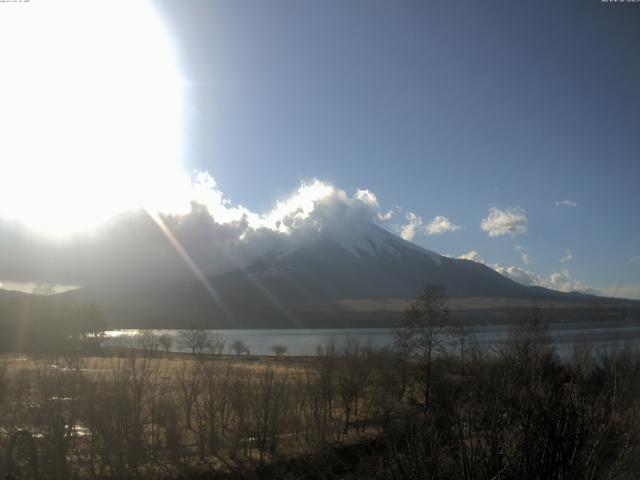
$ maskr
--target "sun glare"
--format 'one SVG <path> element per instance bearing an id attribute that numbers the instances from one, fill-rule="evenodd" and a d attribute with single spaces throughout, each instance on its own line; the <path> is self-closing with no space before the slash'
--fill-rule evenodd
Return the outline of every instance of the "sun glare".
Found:
<path id="1" fill-rule="evenodd" d="M 171 210 L 183 187 L 188 189 L 191 182 L 180 166 L 182 127 L 182 82 L 169 36 L 153 7 L 146 2 L 118 1 L 99 2 L 81 0 L 48 2 L 6 3 L 0 16 L 0 199 L 0 217 L 16 221 L 36 230 L 52 235 L 65 235 L 93 228 L 117 212 L 139 207 Z"/>

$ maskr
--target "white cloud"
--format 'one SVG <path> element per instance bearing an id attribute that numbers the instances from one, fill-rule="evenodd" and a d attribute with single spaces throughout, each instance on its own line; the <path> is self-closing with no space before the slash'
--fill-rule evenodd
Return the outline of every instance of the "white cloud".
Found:
<path id="1" fill-rule="evenodd" d="M 481 229 L 486 232 L 491 237 L 495 237 L 508 234 L 514 237 L 527 232 L 527 219 L 525 211 L 518 207 L 509 207 L 503 210 L 493 207 L 489 211 L 488 217 L 483 219 L 481 223 Z"/>
<path id="2" fill-rule="evenodd" d="M 525 266 L 527 266 L 531 264 L 533 264 L 533 260 L 530 257 L 529 253 L 527 249 L 519 245 L 516 245 L 515 248 L 520 254 L 523 262 Z"/>
<path id="3" fill-rule="evenodd" d="M 633 257 L 630 259 L 630 263 L 635 263 L 640 261 L 640 255 L 638 256 Z"/>
<path id="4" fill-rule="evenodd" d="M 475 249 L 468 252 L 457 257 L 460 259 L 470 260 L 476 262 L 481 263 L 493 269 L 508 278 L 526 286 L 543 285 L 545 282 L 543 278 L 533 272 L 514 266 L 504 267 L 496 263 L 494 264 L 488 263 Z"/>
<path id="5" fill-rule="evenodd" d="M 462 259 L 471 260 L 485 265 L 493 269 L 504 276 L 525 286 L 540 286 L 546 283 L 544 279 L 535 273 L 516 266 L 509 266 L 505 267 L 495 263 L 494 264 L 487 262 L 476 250 L 472 250 L 460 256 L 457 258 Z M 516 245 L 516 250 L 524 248 Z"/>
<path id="6" fill-rule="evenodd" d="M 461 259 L 474 261 L 479 263 L 486 264 L 485 260 L 481 257 L 477 251 L 473 250 L 472 250 L 468 252 L 457 257 L 459 258 L 457 259 Z"/>
<path id="7" fill-rule="evenodd" d="M 411 241 L 423 226 L 423 222 L 422 218 L 418 215 L 412 212 L 408 212 L 406 215 L 406 219 L 408 223 L 400 227 L 400 236 L 407 241 Z"/>
<path id="8" fill-rule="evenodd" d="M 545 280 L 537 274 L 522 268 L 515 266 L 503 267 L 498 265 L 494 267 L 497 272 L 514 281 L 526 286 L 542 286 L 545 284 Z"/>
<path id="9" fill-rule="evenodd" d="M 376 195 L 368 189 L 358 189 L 354 195 L 354 199 L 360 201 L 365 205 L 373 212 L 375 217 L 381 222 L 386 222 L 390 220 L 396 212 L 392 208 L 386 212 L 382 212 Z"/>
<path id="10" fill-rule="evenodd" d="M 449 232 L 454 232 L 460 229 L 461 227 L 452 223 L 447 217 L 441 216 L 437 216 L 425 227 L 425 231 L 427 235 L 437 235 Z"/>
<path id="11" fill-rule="evenodd" d="M 447 217 L 441 216 L 436 216 L 426 225 L 425 225 L 422 217 L 412 212 L 407 212 L 406 217 L 407 223 L 396 227 L 396 230 L 404 240 L 412 241 L 419 234 L 430 236 L 443 234 L 449 232 L 453 232 L 458 231 L 461 227 L 451 222 Z"/>
<path id="12" fill-rule="evenodd" d="M 564 269 L 560 272 L 555 272 L 550 275 L 550 281 L 552 288 L 561 291 L 569 291 L 573 290 L 573 280 L 570 273 L 567 269 Z"/>
<path id="13" fill-rule="evenodd" d="M 375 208 L 379 208 L 378 199 L 374 193 L 367 189 L 358 189 L 355 194 L 354 197 L 362 202 L 371 206 Z"/>
<path id="14" fill-rule="evenodd" d="M 565 292 L 578 291 L 588 293 L 598 292 L 579 281 L 574 280 L 569 270 L 565 269 L 559 272 L 554 272 L 546 278 L 532 271 L 516 266 L 503 266 L 497 263 L 488 263 L 476 250 L 472 250 L 462 255 L 458 256 L 459 259 L 471 260 L 485 265 L 493 269 L 504 276 L 525 286 L 539 286 Z M 516 245 L 516 251 L 524 248 Z"/>
<path id="15" fill-rule="evenodd" d="M 596 294 L 597 290 L 582 282 L 574 279 L 568 269 L 564 269 L 559 272 L 555 272 L 550 275 L 549 280 L 545 286 L 557 290 L 565 292 L 579 292 L 583 293 Z"/>
<path id="16" fill-rule="evenodd" d="M 4 281 L 0 283 L 0 289 L 30 293 L 48 294 L 61 293 L 79 288 L 76 286 L 52 284 L 39 284 L 35 282 L 20 282 Z"/>
<path id="17" fill-rule="evenodd" d="M 476 250 L 472 250 L 456 258 L 470 260 L 486 265 L 506 277 L 525 286 L 539 286 L 564 292 L 579 292 L 593 295 L 640 300 L 640 285 L 622 285 L 600 288 L 596 288 L 574 279 L 571 273 L 567 268 L 560 271 L 551 273 L 547 278 L 532 271 L 515 266 L 505 266 L 495 263 L 488 263 Z M 516 246 L 516 251 L 523 248 L 519 246 Z M 640 262 L 640 257 L 635 260 Z"/>
<path id="18" fill-rule="evenodd" d="M 378 219 L 382 222 L 388 222 L 395 215 L 395 211 L 393 210 L 389 210 L 385 213 L 381 212 L 378 215 Z"/>
<path id="19" fill-rule="evenodd" d="M 567 263 L 571 261 L 574 257 L 571 249 L 566 249 L 565 251 L 565 255 L 559 259 L 561 263 Z"/>
<path id="20" fill-rule="evenodd" d="M 577 202 L 569 200 L 561 200 L 555 202 L 555 206 L 558 207 L 574 208 L 577 207 Z"/>

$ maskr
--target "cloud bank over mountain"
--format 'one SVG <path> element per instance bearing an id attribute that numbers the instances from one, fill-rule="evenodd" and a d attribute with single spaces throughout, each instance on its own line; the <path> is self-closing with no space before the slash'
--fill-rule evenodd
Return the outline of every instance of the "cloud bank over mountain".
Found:
<path id="1" fill-rule="evenodd" d="M 86 284 L 98 279 L 139 278 L 141 282 L 147 279 L 176 278 L 192 274 L 177 249 L 176 242 L 204 274 L 215 274 L 243 267 L 264 253 L 291 250 L 312 241 L 322 234 L 337 236 L 347 234 L 356 235 L 371 222 L 383 224 L 392 219 L 393 211 L 382 211 L 376 195 L 368 190 L 357 190 L 353 195 L 319 180 L 303 183 L 288 199 L 276 203 L 270 211 L 260 214 L 228 200 L 217 187 L 214 179 L 208 173 L 198 173 L 190 191 L 190 208 L 186 211 L 153 212 L 137 209 L 121 213 L 93 231 L 64 238 L 49 238 L 14 221 L 0 220 L 0 269 L 3 279 L 17 281 L 43 281 L 57 283 Z"/>
<path id="2" fill-rule="evenodd" d="M 568 292 L 575 291 L 599 295 L 605 295 L 605 291 L 591 287 L 573 278 L 571 272 L 566 268 L 550 274 L 547 278 L 525 268 L 517 266 L 504 266 L 498 263 L 493 263 L 486 261 L 477 251 L 473 250 L 457 257 L 457 258 L 471 260 L 486 265 L 505 276 L 525 286 L 539 286 L 564 292 Z M 528 257 L 523 257 L 523 263 L 528 266 L 531 263 Z M 523 256 L 523 247 L 516 246 L 516 250 L 520 251 Z M 634 292 L 630 298 L 636 298 L 640 292 Z"/>

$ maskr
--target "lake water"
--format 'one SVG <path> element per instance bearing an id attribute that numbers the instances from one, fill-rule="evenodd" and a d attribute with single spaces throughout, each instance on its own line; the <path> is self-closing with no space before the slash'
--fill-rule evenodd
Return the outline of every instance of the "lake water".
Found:
<path id="1" fill-rule="evenodd" d="M 232 330 L 209 330 L 210 335 L 221 334 L 226 342 L 225 353 L 231 353 L 228 346 L 235 340 L 243 340 L 249 347 L 252 355 L 272 355 L 272 346 L 281 345 L 286 347 L 289 355 L 300 356 L 314 356 L 319 345 L 325 346 L 333 340 L 339 349 L 350 339 L 357 339 L 361 344 L 382 347 L 392 345 L 396 328 L 355 328 L 353 329 L 254 329 Z M 627 321 L 554 323 L 549 325 L 549 333 L 560 355 L 567 355 L 576 344 L 589 343 L 595 346 L 612 344 L 623 345 L 627 344 L 640 345 L 640 321 L 634 320 Z M 498 346 L 508 338 L 511 327 L 506 325 L 487 325 L 466 328 L 465 332 L 467 339 L 473 338 L 483 346 Z M 143 330 L 115 330 L 107 332 L 106 345 L 135 347 L 139 340 Z M 181 330 L 151 330 L 155 335 L 168 334 L 173 338 L 171 351 L 182 352 L 190 351 L 183 344 Z M 445 343 L 455 348 L 456 340 L 452 337 L 445 339 Z"/>

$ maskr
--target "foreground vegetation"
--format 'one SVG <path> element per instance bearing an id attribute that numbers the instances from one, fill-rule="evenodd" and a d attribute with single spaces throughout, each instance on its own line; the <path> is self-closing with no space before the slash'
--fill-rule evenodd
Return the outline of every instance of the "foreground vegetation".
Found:
<path id="1" fill-rule="evenodd" d="M 79 304 L 64 296 L 25 295 L 14 292 L 6 298 L 0 297 L 0 352 L 13 351 L 45 352 L 94 351 L 99 347 L 102 336 L 107 327 L 106 317 L 100 308 L 93 303 Z"/>
<path id="2" fill-rule="evenodd" d="M 577 347 L 570 358 L 559 360 L 536 311 L 527 313 L 505 344 L 494 350 L 483 349 L 461 330 L 454 330 L 456 342 L 446 355 L 441 350 L 447 315 L 439 290 L 429 288 L 409 310 L 407 326 L 399 332 L 393 349 L 377 350 L 353 341 L 339 349 L 331 344 L 321 347 L 316 358 L 230 356 L 202 354 L 174 355 L 155 348 L 122 351 L 112 355 L 23 356 L 7 353 L 0 361 L 0 475 L 40 479 L 202 478 L 504 479 L 637 478 L 640 474 L 638 451 L 640 447 L 640 356 L 633 349 Z"/>

